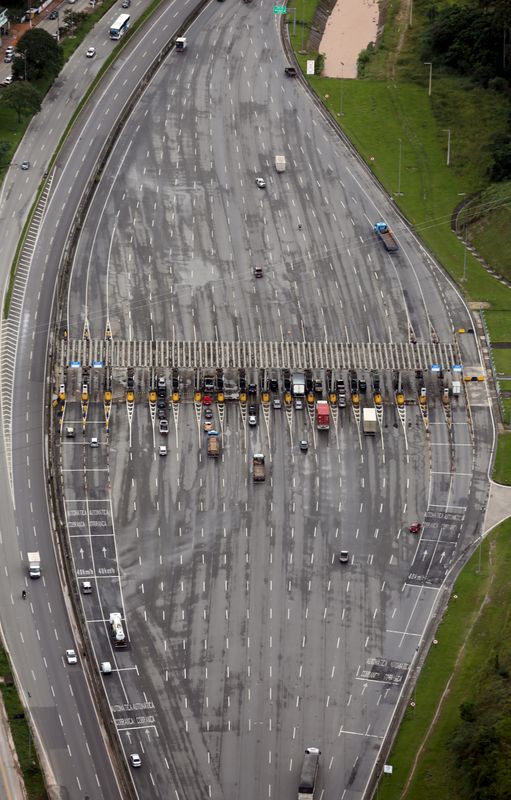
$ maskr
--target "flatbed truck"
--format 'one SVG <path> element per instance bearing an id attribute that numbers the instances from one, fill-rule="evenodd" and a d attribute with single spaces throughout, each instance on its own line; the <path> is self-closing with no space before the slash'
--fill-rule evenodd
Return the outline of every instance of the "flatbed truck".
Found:
<path id="1" fill-rule="evenodd" d="M 397 241 L 393 233 L 387 223 L 383 221 L 375 222 L 374 229 L 375 232 L 383 243 L 385 248 L 389 252 L 395 252 L 399 249 Z"/>

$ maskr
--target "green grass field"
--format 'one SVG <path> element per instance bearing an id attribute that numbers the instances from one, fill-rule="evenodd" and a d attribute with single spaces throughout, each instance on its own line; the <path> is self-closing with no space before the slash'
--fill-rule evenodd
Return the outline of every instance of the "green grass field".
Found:
<path id="1" fill-rule="evenodd" d="M 507 376 L 511 376 L 511 348 L 509 349 L 493 349 L 492 351 L 496 369 L 498 374 L 506 375 Z"/>
<path id="2" fill-rule="evenodd" d="M 510 431 L 500 434 L 499 439 L 497 454 L 494 467 L 493 478 L 496 482 L 508 485 L 511 485 L 511 433 Z"/>

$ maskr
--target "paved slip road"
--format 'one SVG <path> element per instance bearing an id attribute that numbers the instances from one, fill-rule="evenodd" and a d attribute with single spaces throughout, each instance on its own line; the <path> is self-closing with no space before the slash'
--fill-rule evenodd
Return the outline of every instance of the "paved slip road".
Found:
<path id="1" fill-rule="evenodd" d="M 392 375 L 382 377 L 385 402 L 382 435 L 363 438 L 350 408 L 341 410 L 329 434 L 315 432 L 305 412 L 274 412 L 249 430 L 236 404 L 228 406 L 223 423 L 222 460 L 208 460 L 193 404 L 184 402 L 170 419 L 169 455 L 162 459 L 146 402 L 150 376 L 141 370 L 136 377 L 137 404 L 130 427 L 125 402 L 126 374 L 114 373 L 114 408 L 107 438 L 101 404 L 101 371 L 91 376 L 91 401 L 85 437 L 61 441 L 61 471 L 75 570 L 93 580 L 94 594 L 81 598 L 97 660 L 111 659 L 115 672 L 103 680 L 125 752 L 140 752 L 144 763 L 134 776 L 139 796 L 189 798 L 294 795 L 304 746 L 316 743 L 323 750 L 320 785 L 325 797 L 360 797 L 447 570 L 478 531 L 478 512 L 485 498 L 489 442 L 477 432 L 491 424 L 484 390 L 472 390 L 460 399 L 449 426 L 440 404 L 437 378 L 429 378 L 429 435 L 416 404 L 408 405 L 403 426 L 393 404 Z M 171 55 L 133 113 L 101 179 L 79 242 L 64 315 L 70 335 L 102 337 L 109 325 L 115 338 L 213 340 L 408 341 L 410 326 L 418 339 L 452 340 L 454 328 L 471 326 L 465 306 L 321 118 L 297 82 L 285 80 L 278 34 L 269 5 L 211 4 L 190 31 L 188 52 Z M 98 136 L 89 134 L 88 123 L 58 179 L 51 202 L 63 214 L 60 227 L 44 226 L 37 248 L 41 263 L 57 264 L 65 230 Z M 388 257 L 371 235 L 371 222 L 386 217 L 399 234 L 401 253 Z M 113 650 L 106 623 L 111 610 L 122 611 L 131 645 L 124 651 Z M 68 371 L 66 422 L 80 424 L 81 373 Z M 266 453 L 269 476 L 264 486 L 251 483 L 250 458 L 256 450 Z M 122 100 L 111 93 L 102 96 L 92 118 L 100 124 Z M 460 338 L 464 364 L 479 363 L 473 335 Z M 271 163 L 276 152 L 286 153 L 288 171 L 277 177 Z M 418 517 L 426 522 L 421 538 L 404 531 Z M 404 375 L 406 397 L 416 400 L 415 376 Z M 340 566 L 334 558 L 343 545 L 350 551 L 350 565 Z M 266 277 L 256 282 L 251 267 L 263 262 Z M 309 453 L 299 453 L 298 441 L 306 431 Z M 253 179 L 262 173 L 268 189 L 258 191 Z M 94 434 L 101 440 L 98 449 L 87 446 Z"/>
<path id="2" fill-rule="evenodd" d="M 43 751 L 42 756 L 52 793 L 57 797 L 112 798 L 121 796 L 80 665 L 68 666 L 64 659 L 64 650 L 76 646 L 55 566 L 54 549 L 48 515 L 43 453 L 47 443 L 42 430 L 46 420 L 43 414 L 47 333 L 56 274 L 73 211 L 70 203 L 78 201 L 82 188 L 75 183 L 78 162 L 85 178 L 91 172 L 105 137 L 96 117 L 92 145 L 89 141 L 76 156 L 80 130 L 68 140 L 68 149 L 58 164 L 51 197 L 25 287 L 15 290 L 11 318 L 19 314 L 21 334 L 16 351 L 4 322 L 2 376 L 4 383 L 2 485 L 3 504 L 0 514 L 1 550 L 5 575 L 2 584 L 2 629 Z M 36 187 L 75 107 L 106 54 L 114 47 L 107 35 L 108 23 L 118 14 L 115 8 L 68 63 L 30 127 L 20 152 L 31 161 L 31 169 L 21 174 L 15 164 L 3 183 L 0 201 L 0 228 L 2 235 L 2 278 L 6 279 L 14 250 Z M 144 37 L 129 44 L 132 70 L 116 91 L 117 104 L 107 97 L 112 123 L 147 67 L 148 47 L 162 46 L 189 11 L 173 1 L 162 8 Z M 28 581 L 26 551 L 40 549 L 44 574 L 40 581 Z M 94 60 L 85 59 L 85 50 L 92 42 L 99 53 Z M 133 18 L 143 11 L 143 3 L 133 3 L 130 10 Z M 12 420 L 6 396 L 12 387 Z M 23 587 L 29 592 L 26 603 L 20 599 Z M 10 453 L 12 457 L 12 486 L 10 480 Z"/>

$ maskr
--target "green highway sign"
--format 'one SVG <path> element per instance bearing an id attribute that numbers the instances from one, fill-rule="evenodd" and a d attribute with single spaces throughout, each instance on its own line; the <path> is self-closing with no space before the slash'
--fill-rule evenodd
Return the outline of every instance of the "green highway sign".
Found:
<path id="1" fill-rule="evenodd" d="M 274 7 L 274 13 L 277 14 L 285 14 L 286 12 L 286 6 L 282 6 L 276 5 Z"/>

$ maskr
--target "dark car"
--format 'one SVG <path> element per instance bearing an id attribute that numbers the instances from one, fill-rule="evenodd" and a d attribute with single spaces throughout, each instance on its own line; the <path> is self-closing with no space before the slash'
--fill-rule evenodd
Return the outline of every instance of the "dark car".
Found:
<path id="1" fill-rule="evenodd" d="M 278 380 L 274 378 L 270 379 L 270 387 L 271 391 L 276 392 L 278 391 Z"/>
<path id="2" fill-rule="evenodd" d="M 59 14 L 60 13 L 56 10 L 52 10 L 48 16 L 49 21 L 50 20 L 54 20 L 58 18 Z"/>
<path id="3" fill-rule="evenodd" d="M 207 420 L 209 420 L 213 418 L 213 412 L 211 408 L 212 407 L 205 407 L 204 410 L 204 418 Z"/>
<path id="4" fill-rule="evenodd" d="M 166 409 L 164 408 L 158 408 L 157 411 L 157 416 L 159 421 L 166 419 Z"/>
<path id="5" fill-rule="evenodd" d="M 359 390 L 361 393 L 365 393 L 367 389 L 367 383 L 365 379 L 363 378 L 362 377 L 359 381 Z"/>
<path id="6" fill-rule="evenodd" d="M 289 77 L 296 77 L 297 73 L 297 71 L 295 67 L 291 66 L 287 66 L 286 68 L 285 66 L 285 75 Z"/>
<path id="7" fill-rule="evenodd" d="M 163 397 L 159 397 L 157 403 L 157 407 L 160 408 L 165 408 L 166 406 L 166 399 Z"/>
<path id="8" fill-rule="evenodd" d="M 249 383 L 248 389 L 248 393 L 252 395 L 258 394 L 257 393 L 257 385 L 254 383 Z"/>

